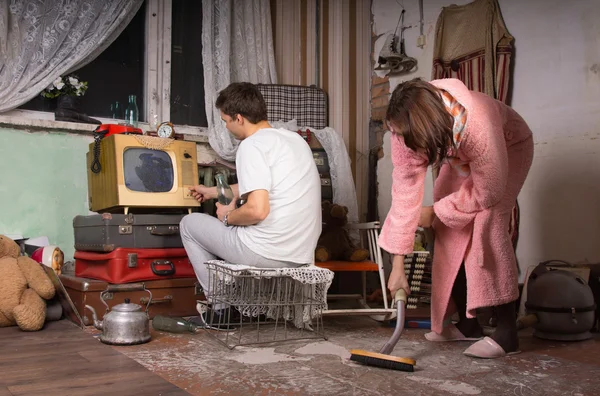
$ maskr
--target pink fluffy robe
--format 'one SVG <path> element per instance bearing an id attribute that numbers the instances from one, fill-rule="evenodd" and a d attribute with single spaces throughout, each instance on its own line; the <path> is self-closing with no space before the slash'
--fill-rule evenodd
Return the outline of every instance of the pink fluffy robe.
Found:
<path id="1" fill-rule="evenodd" d="M 432 330 L 441 334 L 445 318 L 456 312 L 451 297 L 451 290 L 460 266 L 464 261 L 467 280 L 467 317 L 474 317 L 477 308 L 504 304 L 518 299 L 518 274 L 516 260 L 509 235 L 509 223 L 512 209 L 525 180 L 533 159 L 533 141 L 531 131 L 524 120 L 511 108 L 484 94 L 471 91 L 458 79 L 432 80 L 433 85 L 450 93 L 467 111 L 467 122 L 457 154 L 463 169 L 458 169 L 447 163 L 441 166 L 434 188 L 434 211 L 437 217 L 433 224 L 435 235 L 432 282 L 432 303 L 431 308 Z M 378 244 L 391 254 L 402 255 L 412 252 L 414 239 L 423 199 L 426 159 L 406 147 L 401 137 L 393 135 L 391 139 L 393 169 L 392 205 L 384 224 Z M 464 165 L 470 170 L 464 173 Z"/>

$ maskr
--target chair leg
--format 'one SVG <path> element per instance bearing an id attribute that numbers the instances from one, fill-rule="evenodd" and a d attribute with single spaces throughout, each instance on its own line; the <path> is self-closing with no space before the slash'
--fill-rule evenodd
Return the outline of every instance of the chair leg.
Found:
<path id="1" fill-rule="evenodd" d="M 362 271 L 362 292 L 363 300 L 366 302 L 367 293 L 366 288 L 366 271 Z"/>

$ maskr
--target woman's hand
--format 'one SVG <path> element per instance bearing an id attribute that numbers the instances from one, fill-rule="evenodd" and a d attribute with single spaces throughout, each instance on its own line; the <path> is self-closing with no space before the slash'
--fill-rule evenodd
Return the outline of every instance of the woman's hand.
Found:
<path id="1" fill-rule="evenodd" d="M 392 263 L 392 271 L 389 277 L 388 282 L 388 288 L 390 291 L 393 298 L 397 290 L 401 289 L 405 290 L 407 295 L 411 294 L 408 282 L 405 274 L 404 267 L 404 255 L 394 255 Z"/>
<path id="2" fill-rule="evenodd" d="M 419 226 L 423 228 L 431 228 L 433 222 L 436 216 L 434 211 L 433 206 L 426 206 L 421 209 L 420 217 L 418 225 Z"/>

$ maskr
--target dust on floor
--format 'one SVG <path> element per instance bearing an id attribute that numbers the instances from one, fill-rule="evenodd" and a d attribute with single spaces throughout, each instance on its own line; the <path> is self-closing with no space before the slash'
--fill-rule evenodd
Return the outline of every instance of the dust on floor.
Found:
<path id="1" fill-rule="evenodd" d="M 325 318 L 325 329 L 328 339 L 296 341 L 264 346 L 238 346 L 231 350 L 219 343 L 205 331 L 182 335 L 154 332 L 152 341 L 143 345 L 115 348 L 164 378 L 194 395 L 506 395 L 597 395 L 600 385 L 600 337 L 597 333 L 594 339 L 575 343 L 551 342 L 535 339 L 527 329 L 520 334 L 521 354 L 497 360 L 478 360 L 461 355 L 470 343 L 431 343 L 424 340 L 425 329 L 407 329 L 394 350 L 393 355 L 415 358 L 417 362 L 414 374 L 365 366 L 349 361 L 350 349 L 378 350 L 391 335 L 393 329 L 366 318 L 341 318 Z"/>

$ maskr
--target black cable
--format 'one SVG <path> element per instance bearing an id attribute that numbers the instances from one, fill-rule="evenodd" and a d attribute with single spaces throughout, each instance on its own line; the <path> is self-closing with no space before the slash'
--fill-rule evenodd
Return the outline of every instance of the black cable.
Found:
<path id="1" fill-rule="evenodd" d="M 101 170 L 101 165 L 99 160 L 101 148 L 100 144 L 102 139 L 104 138 L 108 131 L 108 129 L 102 130 L 98 130 L 99 126 L 94 132 L 94 141 L 93 156 L 93 160 L 90 168 L 92 172 L 98 174 Z"/>

